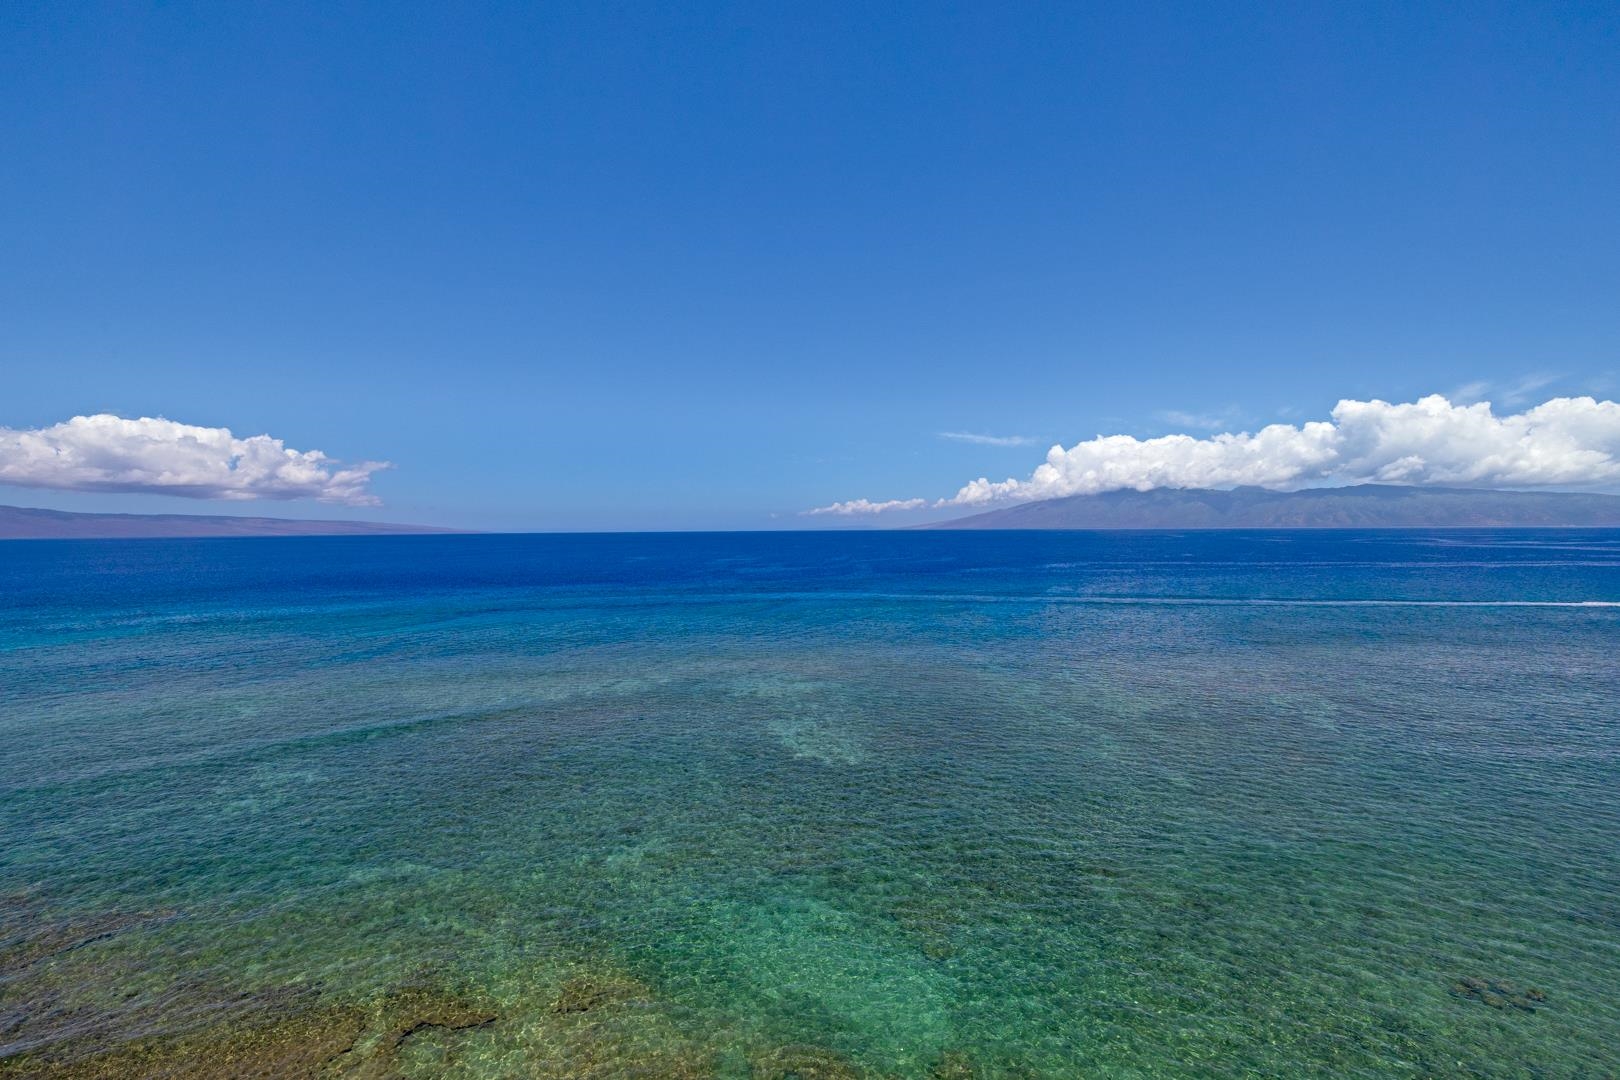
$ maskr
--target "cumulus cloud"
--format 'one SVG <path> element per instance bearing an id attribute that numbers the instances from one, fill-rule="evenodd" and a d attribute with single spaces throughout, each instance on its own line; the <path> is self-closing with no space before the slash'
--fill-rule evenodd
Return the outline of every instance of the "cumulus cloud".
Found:
<path id="1" fill-rule="evenodd" d="M 364 462 L 344 468 L 317 450 L 297 451 L 267 434 L 238 439 L 226 428 L 199 427 L 156 418 L 127 419 L 107 414 L 79 416 L 43 429 L 19 430 L 0 427 L 0 484 L 73 491 L 156 493 L 202 499 L 248 500 L 309 498 L 351 505 L 376 505 L 380 501 L 366 490 L 372 474 L 390 466 L 385 462 Z"/>
<path id="2" fill-rule="evenodd" d="M 805 512 L 810 515 L 834 515 L 847 516 L 870 515 L 891 511 L 920 509 L 928 505 L 928 501 L 922 498 L 902 499 L 874 502 L 863 498 L 841 502 L 836 502 L 827 506 L 818 507 Z"/>
<path id="3" fill-rule="evenodd" d="M 1017 435 L 1009 436 L 1000 436 L 962 432 L 940 432 L 939 437 L 948 440 L 980 445 L 1003 447 L 1010 447 L 1034 445 L 1036 441 L 1033 437 Z"/>
<path id="4" fill-rule="evenodd" d="M 1497 488 L 1596 487 L 1620 483 L 1620 403 L 1588 397 L 1558 397 L 1516 414 L 1496 416 L 1489 402 L 1459 405 L 1438 394 L 1409 403 L 1341 400 L 1327 419 L 1299 424 L 1274 424 L 1255 431 L 1197 437 L 1180 433 L 1142 440 L 1128 435 L 1099 436 L 1067 448 L 1056 444 L 1028 477 L 993 481 L 983 476 L 962 486 L 955 495 L 930 504 L 937 508 L 1044 499 L 1128 489 L 1261 487 L 1280 490 L 1368 483 Z M 922 499 L 871 502 L 864 499 L 820 509 L 830 513 L 879 513 L 892 509 L 916 509 Z"/>
<path id="5" fill-rule="evenodd" d="M 942 505 L 972 505 L 1000 500 L 1033 500 L 1125 489 L 1262 487 L 1280 489 L 1373 482 L 1486 487 L 1591 486 L 1620 482 L 1620 404 L 1586 397 L 1556 398 L 1518 414 L 1496 417 L 1489 402 L 1456 406 L 1439 394 L 1412 403 L 1342 400 L 1328 419 L 1298 425 L 1274 424 L 1252 433 L 1225 433 L 1199 439 L 1182 433 L 1144 440 L 1128 436 L 1101 436 L 1066 449 L 1056 445 L 1027 479 L 973 480 Z"/>

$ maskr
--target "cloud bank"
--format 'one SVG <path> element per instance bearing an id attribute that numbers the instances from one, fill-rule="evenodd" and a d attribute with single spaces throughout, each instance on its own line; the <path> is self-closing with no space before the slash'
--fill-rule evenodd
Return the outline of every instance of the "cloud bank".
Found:
<path id="1" fill-rule="evenodd" d="M 871 515 L 890 511 L 921 509 L 928 505 L 928 501 L 922 498 L 902 499 L 874 502 L 865 498 L 835 503 L 805 511 L 809 515 L 833 515 L 848 516 Z"/>
<path id="2" fill-rule="evenodd" d="M 0 484 L 70 491 L 154 493 L 202 499 L 248 500 L 309 498 L 357 506 L 377 505 L 380 501 L 366 490 L 372 474 L 390 466 L 385 462 L 364 462 L 345 469 L 319 451 L 294 451 L 267 434 L 238 439 L 226 428 L 199 427 L 156 418 L 127 419 L 107 414 L 76 417 L 53 426 L 30 430 L 0 428 Z"/>
<path id="3" fill-rule="evenodd" d="M 994 481 L 981 477 L 962 486 L 954 496 L 931 503 L 935 508 L 1047 499 L 1128 489 L 1261 487 L 1281 490 L 1366 483 L 1498 488 L 1593 487 L 1620 483 L 1620 404 L 1587 397 L 1559 397 L 1514 415 L 1496 416 L 1489 402 L 1457 406 L 1442 395 L 1432 395 L 1411 403 L 1341 400 L 1327 419 L 1298 425 L 1274 424 L 1254 432 L 1224 433 L 1202 438 L 1180 433 L 1142 440 L 1126 435 L 1100 436 L 1067 448 L 1054 445 L 1028 478 Z M 919 500 L 853 501 L 819 509 L 828 513 L 868 513 L 915 508 Z"/>

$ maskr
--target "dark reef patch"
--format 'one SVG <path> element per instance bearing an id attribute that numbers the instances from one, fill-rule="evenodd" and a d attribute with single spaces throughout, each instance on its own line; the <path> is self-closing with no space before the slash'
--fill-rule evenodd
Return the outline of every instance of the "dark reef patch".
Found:
<path id="1" fill-rule="evenodd" d="M 964 1051 L 954 1050 L 943 1053 L 930 1069 L 931 1080 L 980 1080 L 985 1074 L 975 1063 L 972 1057 Z"/>
<path id="2" fill-rule="evenodd" d="M 485 1026 L 498 1018 L 492 1010 L 456 995 L 411 986 L 388 994 L 370 1006 L 319 1003 L 309 994 L 290 992 L 285 996 L 292 1013 L 263 1011 L 185 1034 L 149 1036 L 110 1046 L 74 1039 L 0 1060 L 0 1078 L 38 1077 L 44 1080 L 110 1080 L 127 1077 L 160 1076 L 177 1080 L 224 1080 L 230 1078 L 382 1077 L 396 1075 L 395 1055 L 411 1036 L 426 1029 L 462 1031 Z"/>
<path id="3" fill-rule="evenodd" d="M 312 1078 L 321 1075 L 325 1067 L 353 1049 L 367 1027 L 364 1011 L 350 1007 L 316 1009 L 300 1015 L 235 1026 L 227 1031 L 207 1030 L 180 1037 L 151 1037 L 77 1057 L 70 1045 L 0 1060 L 0 1077 L 28 1077 L 43 1080 L 115 1080 L 119 1078 L 158 1076 L 180 1080 L 211 1080 L 227 1078 Z"/>
<path id="4" fill-rule="evenodd" d="M 14 977 L 39 963 L 113 937 L 136 928 L 163 923 L 179 916 L 175 910 L 108 912 L 85 915 L 52 915 L 33 898 L 25 895 L 13 895 L 0 900 L 0 980 Z"/>
<path id="5" fill-rule="evenodd" d="M 808 1045 L 796 1044 L 778 1048 L 750 1061 L 752 1080 L 859 1080 L 866 1074 L 845 1056 L 826 1048 Z"/>
<path id="6" fill-rule="evenodd" d="M 1510 982 L 1465 975 L 1452 984 L 1451 991 L 1457 996 L 1482 1003 L 1493 1008 L 1502 1009 L 1511 1008 L 1532 1013 L 1546 1002 L 1545 992 L 1535 988 L 1521 988 Z"/>
<path id="7" fill-rule="evenodd" d="M 388 1028 L 383 1038 L 384 1045 L 397 1047 L 412 1035 L 424 1029 L 431 1028 L 459 1031 L 482 1027 L 494 1022 L 498 1018 L 495 1011 L 461 997 L 416 987 L 396 992 L 387 999 L 383 1012 Z"/>
<path id="8" fill-rule="evenodd" d="M 593 974 L 572 977 L 562 984 L 558 996 L 551 1005 L 551 1012 L 558 1014 L 584 1013 L 610 1006 L 651 998 L 651 990 L 643 983 L 630 977 L 616 974 Z"/>

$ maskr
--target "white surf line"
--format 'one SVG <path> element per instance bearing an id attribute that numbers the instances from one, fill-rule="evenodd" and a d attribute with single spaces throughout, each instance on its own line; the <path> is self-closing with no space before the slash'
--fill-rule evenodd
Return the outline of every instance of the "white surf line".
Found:
<path id="1" fill-rule="evenodd" d="M 834 600 L 924 601 L 956 603 L 985 603 L 1105 605 L 1257 606 L 1382 607 L 1583 608 L 1595 609 L 1620 608 L 1620 601 L 1598 600 L 1562 601 L 1538 600 L 1467 600 L 1290 598 L 1171 597 L 1030 595 L 827 592 L 738 595 L 725 599 Z"/>
<path id="2" fill-rule="evenodd" d="M 1128 604 L 1172 604 L 1206 606 L 1298 606 L 1351 607 L 1356 606 L 1389 607 L 1579 608 L 1620 608 L 1620 601 L 1566 601 L 1498 600 L 1466 601 L 1398 599 L 1306 599 L 1272 598 L 1088 598 L 1063 598 L 1065 602 L 1099 604 L 1117 603 Z"/>
<path id="3" fill-rule="evenodd" d="M 832 590 L 822 591 L 640 594 L 533 598 L 479 615 L 579 608 L 673 607 L 737 604 L 816 602 L 921 602 L 971 604 L 992 604 L 1128 606 L 1133 605 L 1330 607 L 1543 608 L 1596 609 L 1620 608 L 1620 601 L 1602 600 L 1557 601 L 1543 600 L 1465 600 L 1289 598 L 1165 597 L 965 594 L 961 593 L 907 593 Z"/>

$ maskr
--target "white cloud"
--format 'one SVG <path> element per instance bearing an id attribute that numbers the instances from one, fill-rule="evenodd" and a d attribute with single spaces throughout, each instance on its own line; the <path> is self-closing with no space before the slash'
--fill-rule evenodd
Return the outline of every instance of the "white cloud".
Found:
<path id="1" fill-rule="evenodd" d="M 928 501 L 922 498 L 902 499 L 874 502 L 863 498 L 854 500 L 839 502 L 805 511 L 809 515 L 838 515 L 845 516 L 870 515 L 899 510 L 911 510 L 920 509 L 928 505 Z"/>
<path id="2" fill-rule="evenodd" d="M 1496 416 L 1489 402 L 1459 405 L 1438 394 L 1411 403 L 1341 400 L 1327 419 L 1299 424 L 1274 424 L 1253 432 L 1225 433 L 1202 437 L 1179 433 L 1144 440 L 1125 435 L 1100 436 L 1067 448 L 1055 444 L 1027 479 L 972 480 L 953 496 L 928 504 L 936 508 L 1038 500 L 1127 489 L 1262 487 L 1281 490 L 1366 483 L 1499 488 L 1559 487 L 1574 488 L 1620 485 L 1620 403 L 1588 397 L 1559 397 L 1517 414 Z M 920 507 L 922 499 L 874 502 L 862 499 L 818 509 L 812 513 L 869 514 Z"/>
<path id="3" fill-rule="evenodd" d="M 372 474 L 390 466 L 385 462 L 364 462 L 345 469 L 319 451 L 294 451 L 267 434 L 238 439 L 227 429 L 194 426 L 156 418 L 127 419 L 107 414 L 79 416 L 43 429 L 19 430 L 0 427 L 0 484 L 74 491 L 155 493 L 203 499 L 249 500 L 310 498 L 352 505 L 375 505 L 380 501 L 366 490 Z"/>
<path id="4" fill-rule="evenodd" d="M 1299 425 L 1274 424 L 1253 433 L 1220 434 L 1201 439 L 1181 433 L 1142 441 L 1130 436 L 1101 436 L 1066 449 L 1055 445 L 1027 480 L 974 480 L 937 505 L 973 505 L 1002 500 L 1025 501 L 1124 489 L 1264 487 L 1282 489 L 1372 482 L 1490 487 L 1591 486 L 1620 482 L 1620 404 L 1586 397 L 1553 399 L 1517 415 L 1495 416 L 1488 401 L 1462 407 L 1436 394 L 1410 404 L 1342 400 L 1328 419 Z"/>
<path id="5" fill-rule="evenodd" d="M 1036 441 L 1033 437 L 1017 435 L 1011 436 L 999 436 L 961 432 L 939 432 L 939 438 L 978 445 L 1002 447 L 1010 447 L 1034 445 Z"/>

